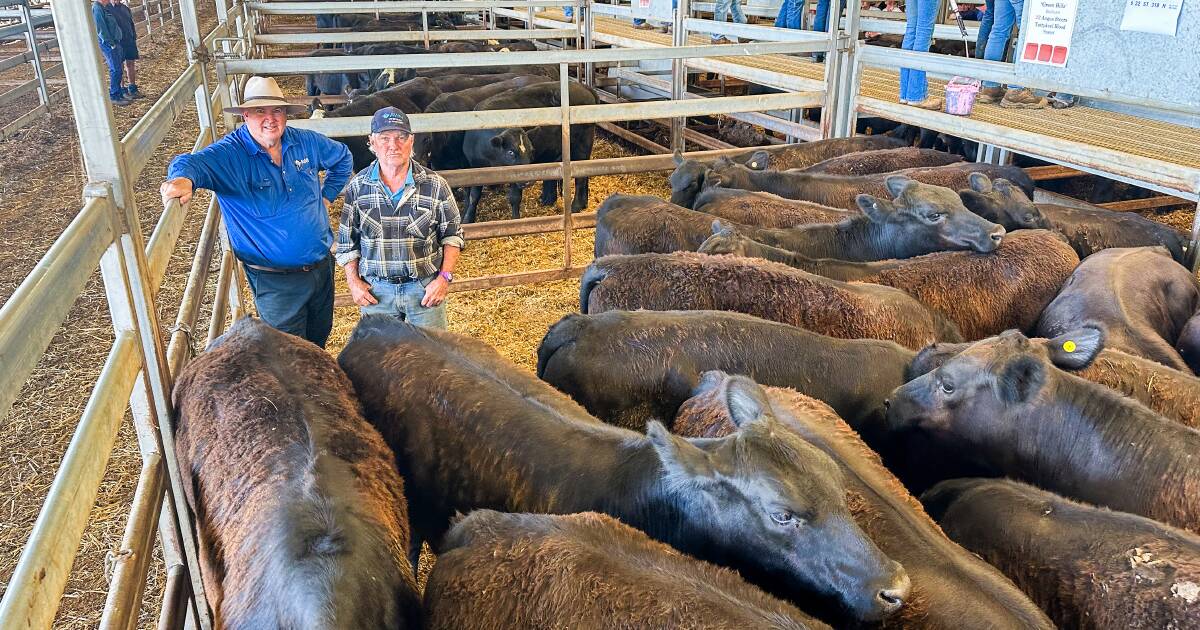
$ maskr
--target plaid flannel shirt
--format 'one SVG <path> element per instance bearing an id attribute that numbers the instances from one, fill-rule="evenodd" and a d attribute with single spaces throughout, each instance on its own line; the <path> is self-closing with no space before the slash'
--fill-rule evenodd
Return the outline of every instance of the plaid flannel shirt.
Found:
<path id="1" fill-rule="evenodd" d="M 439 272 L 442 261 L 442 247 L 448 245 L 461 248 L 465 245 L 459 211 L 450 188 L 443 178 L 413 161 L 410 166 L 414 185 L 395 202 L 386 186 L 372 175 L 375 163 L 355 175 L 346 188 L 337 241 L 336 262 L 343 266 L 358 258 L 360 276 L 395 279 L 422 279 Z"/>

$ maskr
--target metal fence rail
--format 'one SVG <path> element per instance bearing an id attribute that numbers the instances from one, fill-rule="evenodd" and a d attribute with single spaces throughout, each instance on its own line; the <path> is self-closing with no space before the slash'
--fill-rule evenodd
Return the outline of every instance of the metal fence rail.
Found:
<path id="1" fill-rule="evenodd" d="M 47 64 L 43 57 L 59 47 L 57 31 L 41 31 L 37 29 L 55 26 L 52 14 L 45 10 L 31 10 L 25 2 L 19 2 L 11 14 L 6 13 L 3 17 L 18 19 L 17 23 L 0 28 L 0 40 L 23 40 L 26 46 L 23 51 L 0 60 L 0 72 L 11 70 L 28 62 L 35 77 L 0 94 L 0 105 L 37 93 L 38 101 L 33 108 L 26 110 L 0 126 L 0 141 L 10 137 L 49 111 L 51 106 L 65 98 L 67 88 L 51 89 L 49 82 L 63 73 L 62 64 Z M 156 17 L 160 28 L 165 24 L 169 12 L 170 19 L 175 19 L 176 0 L 131 0 L 130 7 L 133 12 L 139 39 L 147 37 L 153 30 Z"/>

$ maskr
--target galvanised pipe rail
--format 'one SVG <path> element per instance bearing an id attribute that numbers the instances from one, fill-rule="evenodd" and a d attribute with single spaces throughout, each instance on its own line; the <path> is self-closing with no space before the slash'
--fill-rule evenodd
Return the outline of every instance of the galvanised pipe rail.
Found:
<path id="1" fill-rule="evenodd" d="M 329 2 L 251 2 L 245 4 L 249 10 L 268 15 L 292 15 L 406 13 L 475 11 L 482 9 L 511 8 L 519 9 L 540 8 L 578 7 L 584 4 L 584 0 L 471 0 L 467 1 L 445 0 L 423 1 L 419 0 L 401 1 Z"/>
<path id="2" fill-rule="evenodd" d="M 419 31 L 380 31 L 378 32 L 326 32 L 262 34 L 255 37 L 258 44 L 269 45 L 341 43 L 424 42 L 426 33 Z M 550 39 L 573 38 L 579 34 L 573 29 L 522 29 L 502 30 L 428 30 L 429 39 L 437 41 L 470 41 L 500 39 Z"/>
<path id="3" fill-rule="evenodd" d="M 417 69 L 503 65 L 513 66 L 683 59 L 710 57 L 731 57 L 767 54 L 791 54 L 827 51 L 829 43 L 820 41 L 807 41 L 644 48 L 635 49 L 623 48 L 585 50 L 532 51 L 471 53 L 439 53 L 416 55 L 377 55 L 267 59 L 219 60 L 215 63 L 231 74 L 266 75 L 349 72 L 375 69 Z"/>

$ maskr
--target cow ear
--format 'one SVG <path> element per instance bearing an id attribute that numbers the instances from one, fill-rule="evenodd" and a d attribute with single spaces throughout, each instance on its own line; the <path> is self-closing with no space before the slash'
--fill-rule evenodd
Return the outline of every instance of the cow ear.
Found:
<path id="1" fill-rule="evenodd" d="M 1045 369 L 1043 363 L 1033 356 L 1023 355 L 1010 361 L 999 376 L 999 393 L 1002 400 L 1007 403 L 1017 404 L 1029 401 L 1040 390 L 1045 378 Z"/>
<path id="2" fill-rule="evenodd" d="M 976 172 L 970 174 L 968 178 L 968 182 L 972 190 L 979 193 L 987 193 L 991 191 L 993 187 L 993 182 L 985 175 L 982 173 Z"/>
<path id="3" fill-rule="evenodd" d="M 715 469 L 707 453 L 685 439 L 671 434 L 660 422 L 651 420 L 647 425 L 647 436 L 651 442 L 667 475 L 676 480 L 694 480 L 702 478 L 711 478 L 715 473 Z"/>
<path id="4" fill-rule="evenodd" d="M 673 160 L 675 165 L 678 166 L 682 164 L 684 160 L 681 152 L 677 151 L 673 153 Z"/>
<path id="5" fill-rule="evenodd" d="M 503 144 L 503 138 L 500 136 L 493 136 L 491 139 L 492 146 L 497 147 L 501 147 Z"/>
<path id="6" fill-rule="evenodd" d="M 894 175 L 886 178 L 886 185 L 893 198 L 899 197 L 910 188 L 916 186 L 917 182 L 909 178 L 902 175 Z"/>
<path id="7" fill-rule="evenodd" d="M 732 226 L 724 223 L 719 219 L 715 219 L 712 224 L 711 227 L 713 235 L 732 235 L 736 233 Z"/>
<path id="8" fill-rule="evenodd" d="M 1104 338 L 1103 331 L 1098 328 L 1087 326 L 1044 341 L 1051 361 L 1055 366 L 1065 370 L 1079 370 L 1085 368 L 1091 364 L 1103 348 L 1104 344 Z"/>
<path id="9" fill-rule="evenodd" d="M 740 428 L 755 421 L 771 415 L 771 406 L 765 392 L 759 384 L 749 378 L 739 375 L 733 375 L 724 380 L 723 400 L 729 411 L 730 417 L 734 424 Z"/>
<path id="10" fill-rule="evenodd" d="M 770 161 L 770 154 L 765 151 L 755 151 L 745 165 L 754 170 L 766 170 Z"/>
<path id="11" fill-rule="evenodd" d="M 868 194 L 859 194 L 856 199 L 857 205 L 868 218 L 873 222 L 880 223 L 886 221 L 889 214 L 894 211 L 894 205 L 889 201 L 885 201 Z"/>

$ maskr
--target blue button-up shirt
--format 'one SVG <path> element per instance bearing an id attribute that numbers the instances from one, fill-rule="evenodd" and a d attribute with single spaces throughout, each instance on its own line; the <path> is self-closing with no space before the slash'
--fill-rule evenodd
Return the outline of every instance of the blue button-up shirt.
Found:
<path id="1" fill-rule="evenodd" d="M 282 165 L 276 166 L 266 151 L 252 138 L 247 127 L 243 126 L 197 153 L 180 155 L 168 167 L 168 178 L 187 177 L 198 188 L 208 189 L 216 193 L 227 228 L 232 249 L 241 261 L 252 264 L 280 268 L 293 268 L 316 263 L 328 256 L 333 240 L 329 215 L 321 199 L 332 201 L 339 195 L 353 173 L 353 159 L 345 145 L 313 131 L 286 127 L 281 141 Z M 323 186 L 317 174 L 320 170 L 327 171 Z"/>

